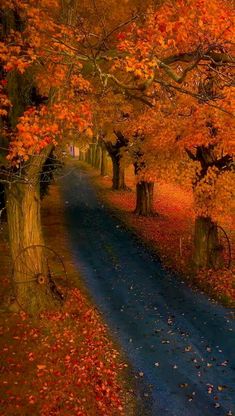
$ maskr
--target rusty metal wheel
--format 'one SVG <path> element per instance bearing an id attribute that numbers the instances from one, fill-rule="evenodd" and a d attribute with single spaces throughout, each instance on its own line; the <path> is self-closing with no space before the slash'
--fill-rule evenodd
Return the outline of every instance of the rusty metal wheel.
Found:
<path id="1" fill-rule="evenodd" d="M 50 294 L 63 305 L 67 297 L 68 285 L 68 279 L 64 263 L 60 255 L 52 249 L 43 245 L 32 245 L 22 249 L 15 259 L 12 271 L 12 279 L 15 298 L 21 309 L 27 310 L 27 306 L 20 295 L 23 291 L 27 292 L 30 287 L 31 296 L 36 298 L 42 290 Z"/>
<path id="2" fill-rule="evenodd" d="M 231 247 L 229 239 L 227 234 L 221 226 L 215 225 L 209 229 L 207 244 L 209 263 L 214 270 L 224 269 L 223 268 L 229 269 L 231 265 Z"/>

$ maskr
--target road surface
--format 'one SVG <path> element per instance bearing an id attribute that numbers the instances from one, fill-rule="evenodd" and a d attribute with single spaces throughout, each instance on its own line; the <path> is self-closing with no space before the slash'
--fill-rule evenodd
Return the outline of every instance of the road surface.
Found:
<path id="1" fill-rule="evenodd" d="M 164 270 L 161 264 L 103 205 L 98 199 L 86 172 L 75 169 L 61 179 L 72 254 L 94 302 L 102 313 L 114 336 L 121 346 L 133 368 L 139 387 L 139 394 L 143 400 L 145 411 L 141 410 L 139 416 L 151 415 L 156 416 L 217 416 L 235 415 L 235 324 L 230 310 L 208 300 L 204 295 L 189 288 L 177 277 Z"/>

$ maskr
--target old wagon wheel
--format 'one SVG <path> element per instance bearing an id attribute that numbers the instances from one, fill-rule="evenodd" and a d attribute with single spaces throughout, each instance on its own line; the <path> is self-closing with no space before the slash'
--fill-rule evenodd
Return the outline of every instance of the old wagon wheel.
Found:
<path id="1" fill-rule="evenodd" d="M 27 247 L 20 251 L 20 252 L 15 259 L 12 271 L 12 278 L 14 289 L 14 293 L 16 301 L 23 310 L 27 310 L 29 295 L 31 299 L 39 297 L 42 292 L 49 293 L 62 304 L 66 301 L 68 286 L 68 279 L 64 263 L 61 257 L 52 249 L 43 245 L 33 245 Z M 27 292 L 27 303 L 22 295 L 22 294 Z"/>
<path id="2" fill-rule="evenodd" d="M 225 231 L 221 226 L 213 225 L 210 229 L 208 235 L 207 247 L 208 253 L 208 258 L 210 266 L 215 270 L 218 270 L 222 268 L 230 268 L 231 262 L 231 247 L 229 239 Z"/>

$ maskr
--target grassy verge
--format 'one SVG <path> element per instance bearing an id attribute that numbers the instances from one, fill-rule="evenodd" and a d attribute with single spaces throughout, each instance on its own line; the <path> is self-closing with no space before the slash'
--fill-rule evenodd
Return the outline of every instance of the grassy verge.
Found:
<path id="1" fill-rule="evenodd" d="M 0 364 L 1 371 L 0 402 L 0 416 L 32 416 L 94 416 L 105 415 L 110 416 L 135 415 L 135 404 L 133 398 L 133 389 L 127 386 L 128 369 L 123 357 L 111 339 L 101 317 L 89 299 L 71 257 L 63 212 L 63 205 L 57 186 L 52 186 L 49 194 L 43 202 L 43 226 L 46 244 L 51 247 L 61 255 L 66 266 L 69 278 L 69 293 L 67 301 L 62 310 L 55 312 L 43 313 L 37 318 L 28 317 L 24 312 L 16 313 L 10 313 L 7 308 L 2 306 L 0 316 Z M 10 298 L 11 292 L 10 280 L 7 274 L 7 260 L 1 263 L 0 269 L 4 284 L 0 289 L 2 305 Z M 7 249 L 6 240 L 1 240 L 1 255 L 4 248 L 4 259 L 7 259 Z"/>

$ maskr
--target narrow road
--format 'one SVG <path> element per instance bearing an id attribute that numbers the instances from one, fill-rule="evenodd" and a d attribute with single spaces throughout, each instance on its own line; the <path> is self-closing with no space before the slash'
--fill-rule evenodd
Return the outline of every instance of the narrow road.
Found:
<path id="1" fill-rule="evenodd" d="M 95 303 L 102 313 L 113 334 L 125 352 L 138 378 L 146 410 L 145 414 L 156 416 L 217 416 L 235 415 L 235 322 L 232 318 L 231 311 L 211 302 L 203 295 L 188 288 L 175 276 L 168 273 L 161 265 L 122 225 L 98 200 L 86 172 L 75 170 L 61 180 L 73 256 Z"/>

